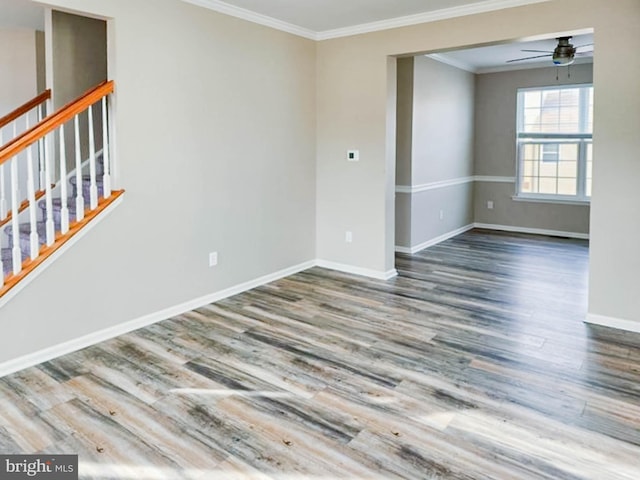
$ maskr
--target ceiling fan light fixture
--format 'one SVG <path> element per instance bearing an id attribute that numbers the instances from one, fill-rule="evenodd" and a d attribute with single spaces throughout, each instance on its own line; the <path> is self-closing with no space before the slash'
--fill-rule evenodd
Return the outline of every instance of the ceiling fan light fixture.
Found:
<path id="1" fill-rule="evenodd" d="M 566 66 L 570 65 L 574 62 L 575 58 L 574 55 L 560 55 L 554 54 L 553 57 L 553 63 L 558 66 Z"/>
<path id="2" fill-rule="evenodd" d="M 567 66 L 573 63 L 575 59 L 576 48 L 570 43 L 571 37 L 557 37 L 558 44 L 553 53 L 552 59 L 554 64 L 558 66 Z"/>

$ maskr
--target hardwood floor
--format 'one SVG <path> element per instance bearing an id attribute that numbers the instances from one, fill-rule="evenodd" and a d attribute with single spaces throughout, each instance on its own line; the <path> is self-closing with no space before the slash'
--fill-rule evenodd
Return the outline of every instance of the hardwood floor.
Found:
<path id="1" fill-rule="evenodd" d="M 588 247 L 586 242 L 474 230 L 412 256 L 397 256 L 398 278 L 383 282 L 316 268 L 87 349 L 0 379 L 0 453 L 79 453 L 81 479 L 275 479 L 558 479 L 636 480 L 640 478 L 640 336 L 585 325 Z"/>

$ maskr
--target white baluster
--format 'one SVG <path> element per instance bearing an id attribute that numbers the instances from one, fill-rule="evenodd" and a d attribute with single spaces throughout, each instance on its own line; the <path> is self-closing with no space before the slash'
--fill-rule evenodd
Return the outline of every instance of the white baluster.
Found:
<path id="1" fill-rule="evenodd" d="M 35 194 L 35 181 L 33 161 L 32 146 L 28 146 L 27 149 L 27 183 L 29 212 L 30 228 L 30 257 L 33 261 L 39 256 L 39 238 L 37 230 L 37 210 Z"/>
<path id="2" fill-rule="evenodd" d="M 12 213 L 11 223 L 12 227 L 12 239 L 13 245 L 12 250 L 13 272 L 15 276 L 22 271 L 22 255 L 20 243 L 19 207 L 18 194 L 18 156 L 11 159 L 11 191 Z"/>
<path id="3" fill-rule="evenodd" d="M 41 137 L 38 141 L 38 153 L 39 175 L 39 187 L 40 191 L 45 190 L 45 159 L 44 150 L 45 148 L 44 137 Z M 38 108 L 38 123 L 42 121 L 44 117 L 44 106 L 42 103 Z"/>
<path id="4" fill-rule="evenodd" d="M 104 172 L 103 177 L 103 197 L 108 199 L 111 195 L 110 162 L 109 132 L 107 110 L 108 106 L 106 96 L 102 98 L 102 113 L 103 135 L 103 168 Z"/>
<path id="5" fill-rule="evenodd" d="M 0 220 L 6 219 L 8 212 L 8 208 L 6 192 L 6 185 L 5 170 L 6 162 L 0 165 Z M 0 128 L 0 144 L 4 146 L 3 136 L 3 132 Z"/>
<path id="6" fill-rule="evenodd" d="M 94 131 L 93 112 L 93 106 L 89 106 L 88 110 L 89 138 L 90 172 L 90 209 L 93 210 L 97 208 L 98 200 L 98 191 L 96 181 L 96 170 L 95 147 Z"/>
<path id="7" fill-rule="evenodd" d="M 61 204 L 61 233 L 64 234 L 69 231 L 69 212 L 67 202 L 67 177 L 66 154 L 66 150 L 64 130 L 64 124 L 60 126 L 59 133 L 60 157 L 60 182 Z"/>
<path id="8" fill-rule="evenodd" d="M 53 149 L 51 143 L 53 136 L 48 134 L 45 139 L 45 193 L 46 215 L 45 226 L 46 224 L 46 242 L 47 246 L 53 245 L 55 238 L 55 228 L 53 216 L 52 187 L 51 189 L 51 171 L 52 155 Z"/>
<path id="9" fill-rule="evenodd" d="M 13 135 L 12 139 L 15 139 L 17 136 L 17 118 L 13 123 Z M 20 191 L 20 187 L 17 183 L 15 187 L 12 186 L 11 188 L 13 191 L 13 188 L 17 188 L 17 194 L 18 198 L 22 198 Z"/>
<path id="10" fill-rule="evenodd" d="M 79 127 L 79 115 L 74 116 L 74 129 L 75 151 L 76 184 L 76 220 L 79 221 L 84 219 L 84 201 L 82 185 L 82 166 L 81 151 Z"/>

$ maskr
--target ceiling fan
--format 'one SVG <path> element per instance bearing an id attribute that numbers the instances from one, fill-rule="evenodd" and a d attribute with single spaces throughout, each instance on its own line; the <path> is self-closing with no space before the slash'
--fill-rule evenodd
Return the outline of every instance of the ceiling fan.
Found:
<path id="1" fill-rule="evenodd" d="M 593 50 L 581 52 L 577 52 L 578 49 L 594 45 L 590 44 L 581 45 L 576 47 L 570 43 L 572 37 L 570 36 L 556 38 L 558 44 L 553 51 L 523 49 L 522 52 L 545 53 L 544 55 L 539 55 L 509 60 L 505 63 L 509 63 L 538 58 L 551 57 L 553 62 L 556 66 L 567 66 L 572 64 L 575 60 L 575 56 L 586 55 L 593 52 Z"/>

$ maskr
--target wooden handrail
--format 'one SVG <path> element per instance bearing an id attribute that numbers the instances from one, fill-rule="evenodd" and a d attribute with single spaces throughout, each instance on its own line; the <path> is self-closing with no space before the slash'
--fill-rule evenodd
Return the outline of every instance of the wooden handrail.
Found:
<path id="1" fill-rule="evenodd" d="M 0 119 L 0 128 L 3 128 L 7 125 L 33 109 L 38 106 L 42 103 L 51 98 L 51 90 L 47 89 L 42 93 L 35 97 L 16 109 L 11 112 Z"/>
<path id="2" fill-rule="evenodd" d="M 17 137 L 0 149 L 0 165 L 9 160 L 31 145 L 69 120 L 73 118 L 104 97 L 114 91 L 114 81 L 106 81 L 89 90 L 77 99 L 69 103 L 54 113 L 45 118 L 38 124 L 21 135 Z"/>
<path id="3" fill-rule="evenodd" d="M 58 250 L 85 226 L 122 196 L 125 190 L 115 190 L 108 199 L 101 199 L 100 205 L 94 210 L 87 212 L 83 220 L 72 222 L 69 232 L 65 234 L 57 233 L 54 243 L 50 246 L 45 245 L 41 246 L 39 256 L 34 260 L 28 259 L 23 262 L 23 269 L 19 274 L 15 275 L 11 272 L 5 279 L 4 285 L 0 287 L 0 298 L 13 288 L 24 278 L 32 272 L 39 266 L 49 257 Z"/>

